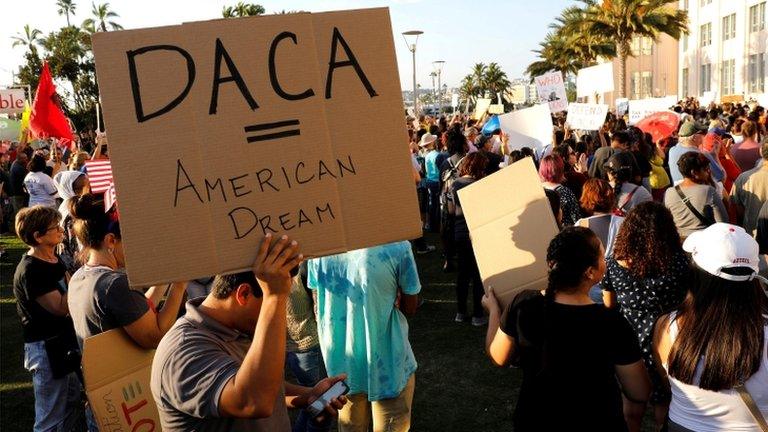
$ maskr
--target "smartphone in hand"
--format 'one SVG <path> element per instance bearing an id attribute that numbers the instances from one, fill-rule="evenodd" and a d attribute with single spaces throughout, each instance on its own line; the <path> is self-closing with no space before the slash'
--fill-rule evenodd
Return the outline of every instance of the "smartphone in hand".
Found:
<path id="1" fill-rule="evenodd" d="M 349 392 L 349 386 L 343 381 L 338 381 L 330 388 L 322 394 L 322 395 L 306 408 L 306 410 L 313 418 L 316 417 L 322 413 L 327 405 L 334 399 Z"/>

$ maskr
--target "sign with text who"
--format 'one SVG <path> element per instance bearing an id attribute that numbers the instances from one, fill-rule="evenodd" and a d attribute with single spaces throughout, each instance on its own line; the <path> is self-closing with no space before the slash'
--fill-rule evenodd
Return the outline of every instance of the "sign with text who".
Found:
<path id="1" fill-rule="evenodd" d="M 129 280 L 138 286 L 250 269 L 260 240 L 266 233 L 285 233 L 298 240 L 305 256 L 327 255 L 422 235 L 402 113 L 403 106 L 388 8 L 318 13 L 304 13 L 206 21 L 149 29 L 100 33 L 93 35 L 93 46 L 120 212 Z M 375 151 L 371 151 L 370 137 L 375 137 Z"/>

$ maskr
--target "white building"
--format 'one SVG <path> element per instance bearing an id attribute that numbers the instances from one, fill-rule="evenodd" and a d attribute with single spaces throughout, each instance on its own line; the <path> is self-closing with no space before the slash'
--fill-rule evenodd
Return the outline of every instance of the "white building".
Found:
<path id="1" fill-rule="evenodd" d="M 705 92 L 714 91 L 718 97 L 733 96 L 738 99 L 742 96 L 748 98 L 756 95 L 765 98 L 768 69 L 766 65 L 768 61 L 768 27 L 766 23 L 766 0 L 680 0 L 679 7 L 688 11 L 689 21 L 689 34 L 681 37 L 679 48 L 679 60 L 678 89 L 680 97 L 689 96 L 702 96 Z"/>

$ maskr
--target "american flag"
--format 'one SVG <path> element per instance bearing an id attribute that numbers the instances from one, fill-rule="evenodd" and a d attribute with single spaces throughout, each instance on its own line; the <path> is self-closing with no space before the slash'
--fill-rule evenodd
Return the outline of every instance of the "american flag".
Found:
<path id="1" fill-rule="evenodd" d="M 90 183 L 91 192 L 96 194 L 103 193 L 108 191 L 113 181 L 113 178 L 111 165 L 111 161 L 107 159 L 101 159 L 97 160 L 90 160 L 85 162 L 85 165 Z"/>
<path id="2" fill-rule="evenodd" d="M 114 183 L 110 183 L 108 190 L 104 193 L 104 209 L 105 213 L 109 212 L 110 210 L 115 204 L 117 200 L 115 188 Z"/>

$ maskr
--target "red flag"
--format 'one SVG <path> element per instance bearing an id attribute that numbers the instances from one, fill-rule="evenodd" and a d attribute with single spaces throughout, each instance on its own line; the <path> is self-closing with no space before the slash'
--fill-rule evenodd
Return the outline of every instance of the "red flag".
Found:
<path id="1" fill-rule="evenodd" d="M 60 106 L 56 89 L 51 76 L 47 61 L 43 66 L 30 117 L 30 129 L 35 137 L 40 138 L 48 138 L 53 137 L 67 139 L 73 142 L 74 138 L 69 123 Z"/>

